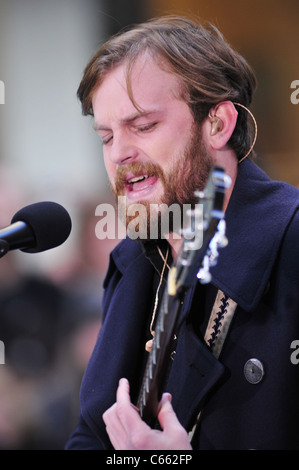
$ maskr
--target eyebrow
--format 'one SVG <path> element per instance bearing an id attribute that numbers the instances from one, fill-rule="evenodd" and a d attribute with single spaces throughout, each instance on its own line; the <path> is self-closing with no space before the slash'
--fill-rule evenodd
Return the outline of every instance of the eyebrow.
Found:
<path id="1" fill-rule="evenodd" d="M 151 115 L 156 115 L 162 111 L 160 110 L 155 109 L 157 110 L 145 111 L 138 111 L 121 120 L 122 125 L 123 124 L 131 124 L 138 119 L 144 117 L 151 117 Z M 100 124 L 94 123 L 93 128 L 94 130 L 99 131 L 105 131 L 110 130 L 110 128 L 106 126 L 104 126 Z"/>

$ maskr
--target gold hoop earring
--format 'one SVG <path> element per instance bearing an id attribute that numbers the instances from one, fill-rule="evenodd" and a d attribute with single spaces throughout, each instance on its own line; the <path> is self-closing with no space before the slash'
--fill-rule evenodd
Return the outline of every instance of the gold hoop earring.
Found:
<path id="1" fill-rule="evenodd" d="M 257 136 L 257 131 L 258 131 L 257 127 L 257 123 L 253 115 L 249 109 L 240 103 L 234 102 L 233 104 L 241 107 L 248 112 L 252 119 L 254 124 L 255 132 L 253 142 L 249 150 L 246 155 L 239 160 L 238 164 L 239 164 L 244 160 L 246 159 L 253 149 L 254 146 L 256 142 Z"/>

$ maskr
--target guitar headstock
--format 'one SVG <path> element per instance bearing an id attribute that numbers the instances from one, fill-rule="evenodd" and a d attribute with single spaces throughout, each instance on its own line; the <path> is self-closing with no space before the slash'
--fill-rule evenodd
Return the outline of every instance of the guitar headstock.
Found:
<path id="1" fill-rule="evenodd" d="M 223 207 L 225 191 L 230 186 L 231 182 L 230 178 L 226 175 L 222 167 L 214 166 L 211 172 L 205 187 L 203 191 L 196 191 L 195 194 L 197 201 L 194 208 L 189 211 L 189 225 L 182 230 L 183 237 L 184 237 L 181 251 L 174 264 L 173 271 L 170 276 L 169 285 L 172 295 L 186 289 L 198 278 L 201 283 L 208 283 L 211 279 L 209 268 L 217 263 L 218 253 L 218 249 L 228 244 L 225 234 L 225 224 Z"/>

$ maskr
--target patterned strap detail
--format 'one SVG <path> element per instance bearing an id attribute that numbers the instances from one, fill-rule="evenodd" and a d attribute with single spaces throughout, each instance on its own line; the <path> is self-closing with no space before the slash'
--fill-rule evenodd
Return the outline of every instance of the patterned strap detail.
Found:
<path id="1" fill-rule="evenodd" d="M 220 290 L 218 291 L 211 314 L 204 338 L 211 351 L 216 358 L 219 358 L 225 339 L 227 334 L 235 311 L 238 304 L 235 302 Z"/>
<path id="2" fill-rule="evenodd" d="M 235 302 L 220 290 L 218 290 L 217 294 L 206 331 L 204 339 L 215 358 L 218 359 L 219 357 L 232 320 L 238 303 Z M 192 429 L 189 433 L 189 439 L 191 443 L 193 438 L 200 418 L 201 412 L 199 412 L 194 425 Z"/>

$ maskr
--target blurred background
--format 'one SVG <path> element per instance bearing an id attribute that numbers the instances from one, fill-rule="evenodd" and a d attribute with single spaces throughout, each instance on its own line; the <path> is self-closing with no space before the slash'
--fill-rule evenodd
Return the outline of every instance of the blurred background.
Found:
<path id="1" fill-rule="evenodd" d="M 99 141 L 92 129 L 90 119 L 82 116 L 76 93 L 85 65 L 104 40 L 126 25 L 164 14 L 180 14 L 212 22 L 221 30 L 230 43 L 246 57 L 256 72 L 259 86 L 252 107 L 259 129 L 257 142 L 258 162 L 273 178 L 283 180 L 295 186 L 299 186 L 299 104 L 292 104 L 292 82 L 299 80 L 299 36 L 298 32 L 299 4 L 297 0 L 249 0 L 243 2 L 232 0 L 0 0 L 0 82 L 4 96 L 0 97 L 0 228 L 8 225 L 15 212 L 25 205 L 48 199 L 63 205 L 71 215 L 73 227 L 70 237 L 62 246 L 39 254 L 11 252 L 0 260 L 0 339 L 5 345 L 5 364 L 0 365 L 0 449 L 62 449 L 69 433 L 75 425 L 79 407 L 78 397 L 81 378 L 101 325 L 102 280 L 108 263 L 108 254 L 118 240 L 98 240 L 95 235 L 96 205 L 111 201 Z"/>

